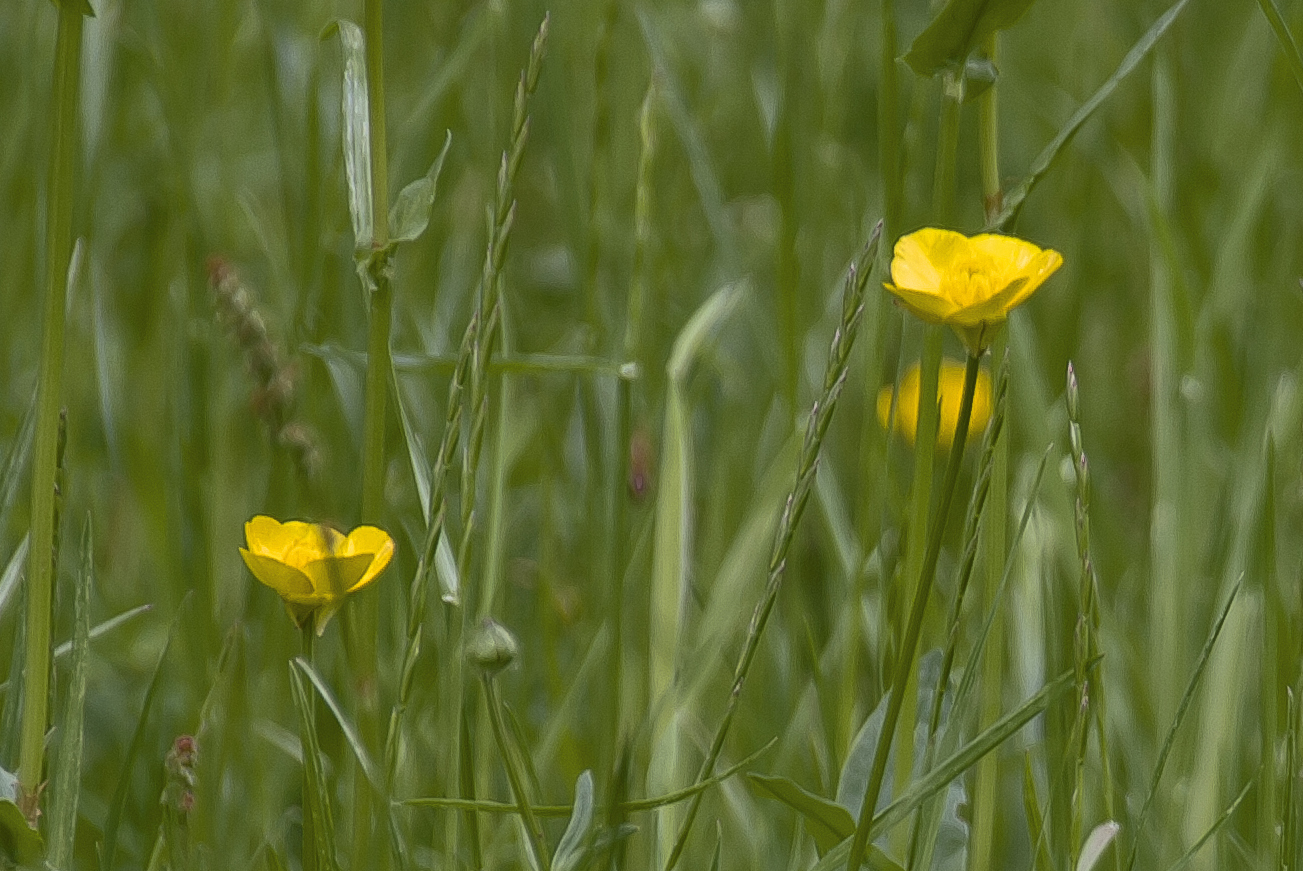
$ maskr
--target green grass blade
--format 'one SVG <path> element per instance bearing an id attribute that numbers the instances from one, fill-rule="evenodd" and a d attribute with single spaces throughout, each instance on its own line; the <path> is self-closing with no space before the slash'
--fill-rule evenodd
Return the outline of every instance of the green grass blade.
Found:
<path id="1" fill-rule="evenodd" d="M 14 594 L 18 590 L 23 574 L 23 569 L 26 564 L 27 554 L 30 543 L 30 533 L 24 535 L 18 546 L 11 556 L 0 576 L 0 619 L 5 615 L 6 608 Z"/>
<path id="2" fill-rule="evenodd" d="M 1133 842 L 1126 868 L 1130 871 L 1134 868 L 1144 827 L 1170 753 L 1175 743 L 1175 737 L 1191 704 L 1216 642 L 1225 624 L 1242 584 L 1242 579 L 1232 589 L 1202 649 L 1161 749 L 1151 780 L 1149 790 L 1133 828 Z"/>
<path id="3" fill-rule="evenodd" d="M 1080 856 L 1076 866 L 1076 871 L 1092 871 L 1107 848 L 1113 841 L 1120 830 L 1119 823 L 1108 821 L 1097 825 L 1091 832 L 1082 848 Z"/>
<path id="4" fill-rule="evenodd" d="M 149 715 L 162 682 L 166 657 L 181 625 L 191 594 L 187 594 L 173 620 L 166 640 L 157 658 L 144 698 L 132 737 L 125 754 L 115 790 L 103 830 L 103 842 L 100 852 L 100 871 L 111 871 L 116 857 L 118 834 L 128 797 L 131 782 L 146 735 Z"/>
<path id="5" fill-rule="evenodd" d="M 875 815 L 870 829 L 871 835 L 889 828 L 902 820 L 986 755 L 1020 730 L 1026 723 L 1045 710 L 1053 699 L 1073 685 L 1073 671 L 1067 671 L 1045 686 L 1013 711 L 1006 715 L 955 753 L 941 762 L 925 776 L 915 781 L 896 799 Z M 848 838 L 827 854 L 815 867 L 818 871 L 846 866 L 851 844 Z"/>
<path id="6" fill-rule="evenodd" d="M 802 815 L 805 821 L 806 828 L 815 841 L 820 853 L 826 852 L 854 834 L 855 820 L 847 808 L 836 802 L 815 794 L 785 777 L 752 773 L 747 776 L 750 781 Z"/>
<path id="7" fill-rule="evenodd" d="M 93 641 L 131 622 L 136 618 L 153 611 L 155 607 L 153 604 L 148 603 L 131 608 L 90 628 L 89 633 L 89 640 Z M 54 654 L 56 661 L 65 657 L 73 652 L 74 641 L 67 641 L 55 647 Z"/>
<path id="8" fill-rule="evenodd" d="M 83 719 L 85 704 L 90 636 L 90 590 L 94 582 L 93 528 L 91 517 L 88 513 L 83 529 L 81 547 L 82 559 L 74 601 L 74 631 L 67 694 L 59 729 L 59 750 L 55 764 L 47 841 L 49 848 L 48 861 L 55 869 L 69 869 L 72 862 L 83 754 Z"/>
<path id="9" fill-rule="evenodd" d="M 618 807 L 625 812 L 647 812 L 687 800 L 731 778 L 758 759 L 776 744 L 775 738 L 733 765 L 704 780 L 683 789 L 655 797 L 621 802 Z M 458 798 L 428 797 L 416 797 L 401 800 L 397 803 L 407 806 L 481 811 L 487 813 L 510 814 L 518 812 L 517 804 L 487 800 L 470 800 Z M 553 817 L 567 817 L 573 813 L 573 805 L 534 805 L 533 810 L 538 816 Z"/>
<path id="10" fill-rule="evenodd" d="M 1047 844 L 1047 831 L 1036 784 L 1030 751 L 1024 753 L 1022 779 L 1022 796 L 1025 816 L 1029 839 L 1032 844 L 1033 862 L 1034 871 L 1054 871 L 1054 867 Z"/>
<path id="11" fill-rule="evenodd" d="M 28 468 L 32 449 L 36 412 L 36 404 L 37 392 L 33 391 L 32 397 L 23 415 L 13 442 L 6 455 L 4 463 L 0 468 L 0 533 L 7 528 L 10 514 L 14 505 L 24 471 Z"/>
<path id="12" fill-rule="evenodd" d="M 669 376 L 663 439 L 664 456 L 655 512 L 655 532 L 651 587 L 651 611 L 649 629 L 649 701 L 654 705 L 670 687 L 675 667 L 675 653 L 684 642 L 680 637 L 680 608 L 687 591 L 687 570 L 691 552 L 690 531 L 693 525 L 691 505 L 694 491 L 693 451 L 691 442 L 690 411 L 685 394 L 688 372 L 715 332 L 731 313 L 744 292 L 745 285 L 730 285 L 717 291 L 692 315 L 675 340 L 667 368 Z"/>
<path id="13" fill-rule="evenodd" d="M 1168 871 L 1179 871 L 1187 865 L 1199 851 L 1231 818 L 1254 784 L 1254 781 L 1248 781 L 1234 800 L 1230 803 L 1213 823 L 1186 851 L 1179 860 L 1169 867 Z"/>
<path id="14" fill-rule="evenodd" d="M 996 231 L 1006 231 L 1015 221 L 1026 198 L 1055 163 L 1064 148 L 1087 120 L 1152 50 L 1187 5 L 1190 0 L 1178 0 L 1158 19 L 1131 49 L 1115 71 L 1071 117 L 1034 161 L 1028 175 L 1006 195 L 1003 209 L 988 228 Z"/>
<path id="15" fill-rule="evenodd" d="M 1275 0 L 1259 0 L 1259 5 L 1270 24 L 1293 75 L 1299 86 L 1303 89 L 1303 61 L 1297 44 L 1288 28 L 1278 7 Z"/>
<path id="16" fill-rule="evenodd" d="M 373 789 L 382 792 L 383 784 L 379 771 L 368 752 L 354 723 L 349 719 L 333 693 L 313 666 L 302 657 L 296 657 L 292 664 L 309 680 L 332 714 L 340 727 L 351 750 Z"/>
<path id="17" fill-rule="evenodd" d="M 303 812 L 311 815 L 316 859 L 314 866 L 320 871 L 337 871 L 338 867 L 335 848 L 336 838 L 329 788 L 326 781 L 315 723 L 312 699 L 303 682 L 303 671 L 291 662 L 290 681 L 294 703 L 299 716 L 302 759 L 305 773 L 304 783 Z"/>

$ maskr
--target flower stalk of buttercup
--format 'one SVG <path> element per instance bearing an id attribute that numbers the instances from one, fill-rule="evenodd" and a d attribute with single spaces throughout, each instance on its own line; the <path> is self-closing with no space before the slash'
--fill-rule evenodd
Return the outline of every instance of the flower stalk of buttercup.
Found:
<path id="1" fill-rule="evenodd" d="M 894 430 L 905 438 L 911 445 L 915 443 L 918 429 L 918 406 L 921 377 L 921 366 L 915 363 L 902 377 L 897 387 L 887 385 L 880 389 L 877 400 L 877 412 L 880 423 L 886 429 L 892 424 L 892 407 L 895 402 Z M 965 364 L 946 359 L 942 361 L 939 374 L 938 403 L 940 412 L 936 443 L 938 449 L 950 448 L 957 430 L 965 373 Z M 979 370 L 974 393 L 969 431 L 983 432 L 990 418 L 992 405 L 991 376 L 984 370 Z"/>
<path id="2" fill-rule="evenodd" d="M 391 560 L 396 545 L 386 531 L 370 526 L 360 526 L 346 536 L 327 525 L 297 521 L 282 522 L 261 514 L 247 522 L 245 527 L 247 548 L 241 548 L 240 553 L 254 577 L 280 594 L 295 625 L 301 628 L 310 626 L 318 637 L 346 598 L 374 581 Z"/>
<path id="3" fill-rule="evenodd" d="M 884 284 L 903 307 L 927 322 L 951 326 L 972 355 L 981 356 L 1012 309 L 1026 300 L 1063 262 L 1061 254 L 1051 249 L 1042 249 L 1025 240 L 998 234 L 985 234 L 969 237 L 951 230 L 924 228 L 898 239 L 891 266 L 892 282 Z"/>

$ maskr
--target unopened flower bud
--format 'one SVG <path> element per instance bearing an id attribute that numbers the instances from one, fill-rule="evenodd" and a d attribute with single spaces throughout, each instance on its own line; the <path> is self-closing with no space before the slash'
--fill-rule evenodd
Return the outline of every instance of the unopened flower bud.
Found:
<path id="1" fill-rule="evenodd" d="M 467 647 L 467 656 L 470 662 L 491 678 L 514 661 L 518 653 L 518 643 L 510 631 L 492 619 L 486 619 L 470 638 Z"/>

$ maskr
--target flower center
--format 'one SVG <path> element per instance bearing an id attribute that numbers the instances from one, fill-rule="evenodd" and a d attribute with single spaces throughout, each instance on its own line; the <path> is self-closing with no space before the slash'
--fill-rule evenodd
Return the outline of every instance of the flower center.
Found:
<path id="1" fill-rule="evenodd" d="M 967 255 L 959 259 L 945 272 L 942 285 L 943 292 L 947 298 L 961 307 L 967 307 L 979 304 L 988 300 L 1000 289 L 995 286 L 996 265 L 990 257 L 977 252 L 970 251 Z"/>

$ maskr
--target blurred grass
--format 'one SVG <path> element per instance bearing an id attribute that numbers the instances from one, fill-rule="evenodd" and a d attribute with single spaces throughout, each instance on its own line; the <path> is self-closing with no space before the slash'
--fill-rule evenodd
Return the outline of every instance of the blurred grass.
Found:
<path id="1" fill-rule="evenodd" d="M 407 631 L 407 592 L 427 530 L 404 425 L 435 458 L 458 344 L 473 307 L 499 159 L 511 131 L 513 89 L 545 10 L 552 30 L 515 191 L 517 209 L 503 274 L 503 340 L 488 382 L 490 409 L 476 496 L 476 544 L 461 584 L 492 593 L 481 605 L 517 635 L 523 654 L 496 687 L 529 753 L 540 806 L 570 802 L 583 770 L 594 770 L 593 820 L 604 820 L 616 761 L 628 758 L 627 801 L 686 787 L 719 721 L 796 454 L 795 436 L 818 389 L 845 269 L 891 201 L 900 234 L 930 219 L 940 92 L 898 64 L 899 106 L 880 109 L 882 11 L 877 3 L 542 2 L 458 1 L 385 10 L 390 190 L 425 174 L 452 135 L 427 232 L 397 249 L 392 350 L 406 424 L 389 415 L 382 522 L 399 543 L 396 560 L 376 588 L 381 710 L 393 704 Z M 273 593 L 250 580 L 237 554 L 244 520 L 262 511 L 354 525 L 360 518 L 366 304 L 355 270 L 339 131 L 340 49 L 318 37 L 332 18 L 361 19 L 361 7 L 325 2 L 103 2 L 86 24 L 73 234 L 85 239 L 84 277 L 69 293 L 64 388 L 69 428 L 54 643 L 74 637 L 79 578 L 91 577 L 90 627 L 145 604 L 155 609 L 90 638 L 74 867 L 92 867 L 121 793 L 116 867 L 144 867 L 159 833 L 165 755 L 179 734 L 200 738 L 191 836 L 204 867 L 298 867 L 302 769 L 288 662 L 299 644 Z M 1303 4 L 1194 4 L 1080 129 L 1025 201 L 1013 231 L 1064 253 L 1065 268 L 1011 319 L 1008 529 L 1031 503 L 1031 522 L 1013 554 L 997 660 L 1006 714 L 1072 665 L 1080 571 L 1063 377 L 1070 359 L 1082 387 L 1078 420 L 1090 462 L 1090 525 L 1119 854 L 1139 840 L 1138 866 L 1169 868 L 1216 825 L 1187 867 L 1298 867 L 1294 759 L 1300 660 L 1303 481 L 1303 293 L 1303 95 L 1281 32 L 1303 34 Z M 831 797 L 856 733 L 885 690 L 904 608 L 895 573 L 907 546 L 911 450 L 880 433 L 868 396 L 920 353 L 922 330 L 871 296 L 850 383 L 825 439 L 813 501 L 788 555 L 787 575 L 719 765 L 780 740 L 750 768 Z M 0 306 L 0 452 L 18 461 L 0 488 L 0 563 L 8 564 L 29 530 L 28 441 L 39 346 L 55 8 L 36 0 L 0 4 Z M 999 40 L 1000 164 L 1007 192 L 1170 4 L 1041 0 Z M 1044 845 L 1055 868 L 1068 868 L 1072 707 L 1061 700 L 1000 748 L 990 866 L 1027 868 Z M 431 595 L 392 799 L 459 795 L 455 700 L 439 696 L 462 652 L 448 642 L 462 614 Z M 321 446 L 319 480 L 304 485 L 261 419 L 240 346 L 218 320 L 205 264 L 217 254 L 236 270 L 294 372 L 293 409 Z M 682 867 L 810 868 L 817 852 L 794 812 L 735 777 L 707 791 Z M 452 868 L 450 831 L 469 858 L 462 815 L 408 805 L 394 812 L 408 868 Z M 1175 713 L 1221 606 L 1245 578 L 1170 754 L 1143 833 L 1134 827 Z M 955 226 L 973 233 L 985 224 L 974 103 L 960 116 Z M 468 693 L 469 752 L 479 798 L 512 801 L 480 699 Z M 352 793 L 349 738 L 319 713 L 320 740 L 343 847 Z M 6 730 L 16 722 L 20 596 L 0 595 L 0 662 Z M 925 649 L 942 646 L 963 540 L 952 527 L 924 634 Z M 512 816 L 480 813 L 485 867 L 527 867 Z M 618 867 L 656 866 L 656 816 L 631 812 Z M 318 672 L 351 712 L 342 635 L 329 630 L 316 649 Z M 1091 743 L 1080 796 L 1085 832 L 1104 820 L 1104 776 Z M 991 602 L 974 594 L 961 619 L 957 667 L 963 670 Z M 930 20 L 926 2 L 894 3 L 899 55 Z M 882 128 L 901 146 L 898 191 L 883 190 Z M 733 302 L 702 335 L 684 329 L 723 287 Z M 94 517 L 93 572 L 79 572 L 76 529 Z M 670 723 L 682 767 L 658 769 L 656 737 Z M 54 679 L 56 717 L 75 674 L 59 659 Z M 1047 814 L 1046 844 L 1029 827 L 1024 800 Z M 16 736 L 1 734 L 0 768 L 16 769 Z M 630 448 L 651 489 L 626 484 Z M 606 867 L 599 835 L 579 867 Z M 450 487 L 453 542 L 466 495 Z M 1050 474 L 1032 491 L 1038 462 L 1052 443 Z M 620 633 L 610 624 L 614 584 L 622 591 Z M 560 843 L 564 821 L 545 819 L 546 842 Z M 1023 751 L 1040 795 L 1024 797 Z M 691 358 L 669 367 L 676 341 L 692 344 Z M 122 780 L 124 755 L 139 732 L 140 752 Z"/>

